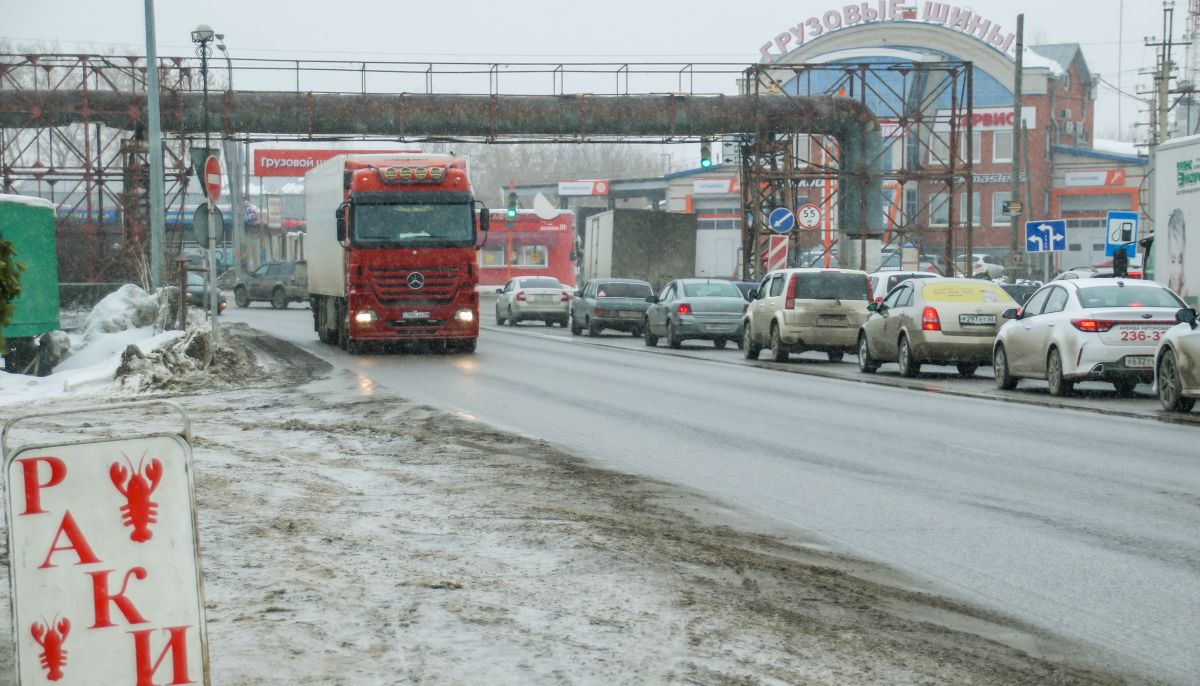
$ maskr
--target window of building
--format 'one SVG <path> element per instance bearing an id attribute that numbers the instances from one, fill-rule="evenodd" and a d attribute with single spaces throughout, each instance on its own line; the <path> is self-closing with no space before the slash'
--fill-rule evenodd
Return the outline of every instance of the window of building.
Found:
<path id="1" fill-rule="evenodd" d="M 546 245 L 520 245 L 518 246 L 513 246 L 512 257 L 512 265 L 518 267 L 547 267 L 548 250 Z"/>
<path id="2" fill-rule="evenodd" d="M 480 252 L 480 267 L 502 267 L 506 266 L 505 253 L 505 245 L 486 245 Z"/>
<path id="3" fill-rule="evenodd" d="M 995 130 L 992 135 L 992 162 L 1011 162 L 1013 151 L 1013 132 L 1010 130 Z"/>
<path id="4" fill-rule="evenodd" d="M 1012 196 L 1011 192 L 1002 192 L 998 191 L 992 193 L 992 221 L 993 225 L 1007 223 L 1011 220 L 1004 213 L 1004 203 L 1009 202 Z"/>
<path id="5" fill-rule="evenodd" d="M 949 195 L 946 193 L 935 193 L 930 195 L 929 215 L 930 213 L 930 226 L 948 226 L 949 222 Z"/>
<path id="6" fill-rule="evenodd" d="M 971 224 L 976 227 L 981 226 L 981 194 L 975 191 L 971 196 L 972 203 Z M 961 193 L 959 200 L 960 221 L 965 224 L 967 220 L 967 198 L 966 193 Z"/>

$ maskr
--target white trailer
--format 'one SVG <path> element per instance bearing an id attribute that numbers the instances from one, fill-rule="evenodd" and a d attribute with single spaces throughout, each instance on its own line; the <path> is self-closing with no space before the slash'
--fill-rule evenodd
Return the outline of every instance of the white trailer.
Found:
<path id="1" fill-rule="evenodd" d="M 1171 288 L 1191 306 L 1196 307 L 1200 296 L 1200 136 L 1190 136 L 1168 141 L 1156 147 L 1153 175 L 1154 185 L 1153 210 L 1154 240 L 1151 250 L 1151 278 Z"/>

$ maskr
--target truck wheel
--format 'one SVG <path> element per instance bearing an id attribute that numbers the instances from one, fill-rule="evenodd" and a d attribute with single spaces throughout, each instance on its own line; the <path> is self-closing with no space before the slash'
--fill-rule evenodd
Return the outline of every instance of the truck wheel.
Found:
<path id="1" fill-rule="evenodd" d="M 477 339 L 470 339 L 465 341 L 460 341 L 456 346 L 456 351 L 466 354 L 470 354 L 475 352 L 477 347 Z"/>
<path id="2" fill-rule="evenodd" d="M 245 286 L 240 286 L 235 289 L 235 303 L 240 308 L 247 308 L 250 304 L 250 302 Z"/>
<path id="3" fill-rule="evenodd" d="M 288 301 L 285 293 L 283 289 L 277 286 L 272 293 L 271 304 L 274 309 L 285 309 L 288 305 Z"/>

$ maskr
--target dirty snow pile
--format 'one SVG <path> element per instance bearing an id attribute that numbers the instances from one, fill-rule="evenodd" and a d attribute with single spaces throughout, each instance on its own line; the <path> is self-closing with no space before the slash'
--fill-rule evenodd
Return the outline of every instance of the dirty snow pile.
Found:
<path id="1" fill-rule="evenodd" d="M 210 374 L 220 368 L 220 374 L 227 379 L 253 370 L 253 363 L 238 351 L 226 348 L 214 349 L 206 325 L 201 318 L 191 321 L 186 331 L 163 329 L 170 320 L 171 305 L 161 292 L 152 294 L 133 284 L 127 284 L 104 298 L 90 312 L 79 331 L 74 333 L 55 332 L 56 347 L 64 351 L 52 374 L 41 378 L 0 372 L 0 397 L 5 402 L 47 400 L 58 396 L 86 393 L 136 394 L 151 389 L 161 390 L 174 386 L 196 387 L 210 382 Z"/>

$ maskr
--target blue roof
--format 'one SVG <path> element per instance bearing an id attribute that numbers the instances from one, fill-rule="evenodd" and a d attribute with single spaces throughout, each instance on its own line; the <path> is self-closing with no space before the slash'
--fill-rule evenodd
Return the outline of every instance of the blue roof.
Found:
<path id="1" fill-rule="evenodd" d="M 737 165 L 729 164 L 721 164 L 706 168 L 697 168 L 685 170 L 664 175 L 663 178 L 668 180 L 697 175 L 723 172 L 728 173 L 732 172 L 736 174 L 740 172 Z"/>
<path id="2" fill-rule="evenodd" d="M 1133 156 L 1095 150 L 1090 148 L 1082 148 L 1058 145 L 1052 145 L 1051 150 L 1056 153 L 1060 153 L 1111 161 L 1144 166 L 1148 165 L 1148 159 L 1140 156 Z"/>

